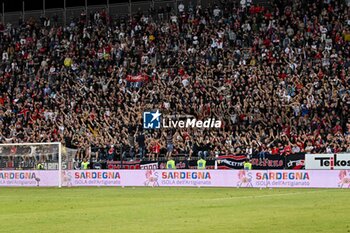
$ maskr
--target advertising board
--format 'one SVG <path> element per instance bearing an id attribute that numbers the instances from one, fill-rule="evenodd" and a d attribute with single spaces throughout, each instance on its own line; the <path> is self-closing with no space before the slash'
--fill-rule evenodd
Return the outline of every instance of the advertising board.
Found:
<path id="1" fill-rule="evenodd" d="M 340 154 L 306 154 L 305 157 L 305 169 L 310 169 L 329 170 L 333 170 L 350 169 L 350 154 L 348 153 L 344 153 Z"/>

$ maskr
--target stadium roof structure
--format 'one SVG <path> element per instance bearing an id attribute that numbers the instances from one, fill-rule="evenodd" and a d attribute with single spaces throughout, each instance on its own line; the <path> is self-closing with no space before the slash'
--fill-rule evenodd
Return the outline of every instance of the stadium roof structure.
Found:
<path id="1" fill-rule="evenodd" d="M 58 0 L 54 1 L 50 0 L 0 0 L 0 21 L 6 23 L 10 23 L 14 25 L 18 24 L 19 19 L 24 20 L 30 18 L 38 18 L 44 16 L 44 17 L 57 15 L 58 22 L 65 25 L 70 19 L 78 17 L 82 11 L 91 12 L 99 11 L 103 9 L 107 10 L 110 15 L 115 16 L 127 16 L 141 10 L 141 12 L 148 12 L 151 6 L 155 9 L 162 7 L 164 8 L 169 5 L 175 10 L 177 9 L 177 5 L 181 2 L 186 6 L 200 2 L 203 8 L 204 7 L 211 3 L 218 3 L 223 0 L 218 1 L 210 0 Z M 238 3 L 238 0 L 230 0 L 230 1 Z M 259 1 L 269 1 L 267 0 L 256 0 Z"/>
<path id="2" fill-rule="evenodd" d="M 4 7 L 4 12 L 22 11 L 24 6 L 25 11 L 36 10 L 50 9 L 55 8 L 74 7 L 94 5 L 101 5 L 131 3 L 144 2 L 142 3 L 149 2 L 165 3 L 180 2 L 184 2 L 185 4 L 191 2 L 196 4 L 197 0 L 58 0 L 54 1 L 50 0 L 10 0 L 12 1 L 6 0 L 0 0 L 0 8 Z M 200 2 L 215 2 L 212 0 L 203 0 Z M 232 0 L 235 1 L 237 0 Z"/>
<path id="3" fill-rule="evenodd" d="M 25 10 L 29 11 L 30 10 L 41 10 L 44 8 L 48 9 L 57 8 L 63 8 L 65 3 L 64 4 L 65 0 L 58 0 L 54 1 L 48 0 L 10 0 L 12 1 L 5 0 L 1 0 L 1 5 L 4 4 L 5 12 L 22 11 L 23 9 L 23 2 L 24 4 Z M 126 3 L 129 1 L 127 0 L 66 0 L 66 6 L 66 7 L 70 7 L 85 6 L 85 4 L 90 5 L 104 5 L 118 3 Z M 133 0 L 134 3 L 135 0 Z"/>

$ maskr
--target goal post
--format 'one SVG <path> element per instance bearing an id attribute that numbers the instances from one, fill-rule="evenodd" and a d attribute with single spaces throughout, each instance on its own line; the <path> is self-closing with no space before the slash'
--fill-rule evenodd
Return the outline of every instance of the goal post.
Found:
<path id="1" fill-rule="evenodd" d="M 51 171 L 47 173 L 41 172 L 41 178 L 33 175 L 31 182 L 36 181 L 38 187 L 43 178 L 49 179 L 48 174 L 53 174 L 53 179 L 57 181 L 57 186 L 61 188 L 62 186 L 62 169 L 68 169 L 67 162 L 68 164 L 70 156 L 66 156 L 62 159 L 62 144 L 59 142 L 52 142 L 48 143 L 10 143 L 0 144 L 0 172 L 12 171 L 12 177 L 4 177 L 4 178 L 17 180 L 16 174 L 22 171 L 22 175 L 27 177 L 30 171 L 40 172 L 37 170 Z M 23 186 L 28 184 L 23 181 L 13 182 L 7 180 L 7 182 L 4 186 L 13 184 L 15 186 Z M 24 179 L 23 177 L 19 177 L 18 179 Z M 5 180 L 0 180 L 1 181 L 5 182 Z M 57 170 L 57 173 L 53 172 Z"/>

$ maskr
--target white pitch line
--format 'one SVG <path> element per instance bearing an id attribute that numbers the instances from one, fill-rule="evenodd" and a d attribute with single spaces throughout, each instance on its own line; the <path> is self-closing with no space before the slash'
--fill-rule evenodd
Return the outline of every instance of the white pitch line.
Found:
<path id="1" fill-rule="evenodd" d="M 301 194 L 318 193 L 323 192 L 327 192 L 331 190 L 318 190 L 320 191 L 316 191 L 298 192 L 287 193 L 273 194 L 257 195 L 241 196 L 225 197 L 221 198 L 217 198 L 207 199 L 210 200 L 214 200 L 216 201 L 221 200 L 238 199 L 258 198 L 271 197 L 285 196 L 289 196 Z"/>

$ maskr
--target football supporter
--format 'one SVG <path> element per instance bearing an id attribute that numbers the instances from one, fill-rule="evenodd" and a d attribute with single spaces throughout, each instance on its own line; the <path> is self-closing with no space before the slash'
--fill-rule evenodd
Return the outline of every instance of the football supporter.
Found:
<path id="1" fill-rule="evenodd" d="M 45 18 L 40 21 L 30 18 L 17 27 L 9 24 L 1 25 L 0 40 L 1 65 L 0 70 L 0 143 L 28 142 L 47 142 L 62 141 L 68 147 L 78 149 L 76 160 L 90 159 L 92 151 L 97 151 L 99 159 L 114 160 L 124 154 L 126 158 L 142 157 L 146 154 L 152 155 L 153 159 L 166 155 L 174 157 L 178 153 L 184 152 L 191 156 L 209 157 L 221 154 L 247 154 L 265 152 L 276 154 L 287 154 L 295 152 L 326 153 L 349 152 L 350 56 L 349 8 L 344 1 L 282 1 L 276 0 L 267 8 L 242 0 L 238 6 L 231 1 L 223 1 L 205 8 L 198 4 L 190 6 L 180 3 L 176 14 L 167 8 L 160 8 L 146 14 L 139 12 L 129 18 L 116 17 L 105 12 L 97 12 L 88 17 L 83 12 L 81 17 L 73 20 L 66 26 L 60 26 L 55 19 Z M 190 114 L 200 120 L 214 118 L 223 122 L 221 129 L 190 130 L 174 129 L 173 139 L 160 128 L 157 133 L 150 130 L 144 131 L 142 125 L 142 112 L 156 108 L 164 114 Z"/>

